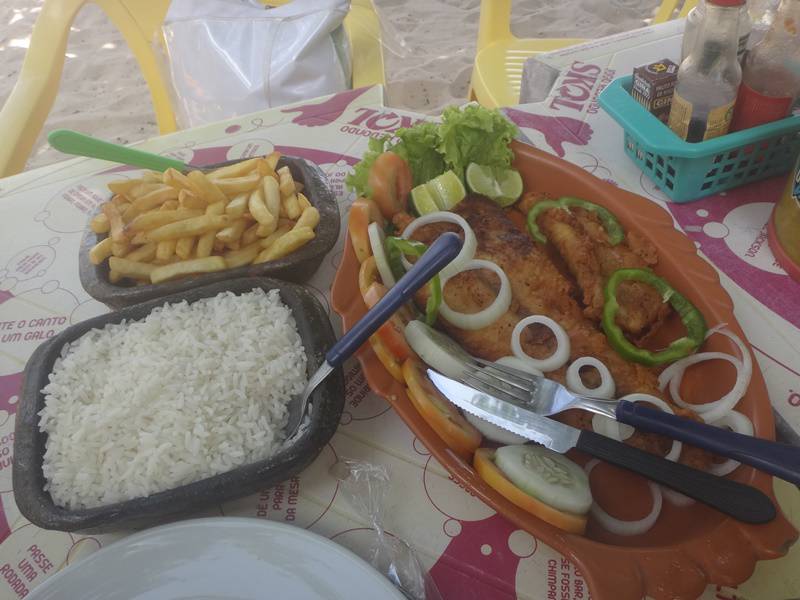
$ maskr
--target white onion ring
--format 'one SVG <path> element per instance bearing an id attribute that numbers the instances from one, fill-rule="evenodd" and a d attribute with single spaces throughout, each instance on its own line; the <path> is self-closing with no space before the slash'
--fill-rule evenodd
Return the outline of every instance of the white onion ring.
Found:
<path id="1" fill-rule="evenodd" d="M 590 510 L 591 514 L 603 528 L 612 533 L 622 536 L 631 536 L 644 534 L 651 529 L 659 517 L 663 503 L 661 487 L 649 481 L 648 482 L 653 498 L 653 505 L 650 513 L 642 519 L 633 521 L 625 521 L 612 517 L 595 502 L 592 503 Z M 588 477 L 595 466 L 600 462 L 596 458 L 586 464 L 584 468 Z"/>
<path id="2" fill-rule="evenodd" d="M 544 376 L 543 372 L 538 369 L 528 358 L 521 358 L 511 355 L 513 356 L 504 356 L 493 362 L 502 366 L 506 366 L 538 376 Z"/>
<path id="3" fill-rule="evenodd" d="M 565 330 L 554 320 L 543 315 L 531 315 L 520 320 L 512 331 L 511 340 L 512 351 L 514 355 L 520 358 L 531 361 L 533 366 L 544 372 L 554 371 L 562 366 L 568 361 L 570 354 L 570 340 Z M 557 345 L 555 351 L 549 356 L 543 359 L 533 357 L 524 352 L 521 345 L 521 335 L 525 328 L 533 324 L 541 324 L 549 328 L 555 336 Z"/>
<path id="4" fill-rule="evenodd" d="M 615 419 L 596 413 L 592 415 L 592 430 L 601 435 L 620 441 L 628 438 L 634 433 L 634 428 L 628 425 L 619 423 Z"/>
<path id="5" fill-rule="evenodd" d="M 739 349 L 740 357 L 738 358 L 727 354 L 715 352 L 707 352 L 686 357 L 671 365 L 659 376 L 659 384 L 662 391 L 668 382 L 671 396 L 678 405 L 692 410 L 699 414 L 705 422 L 712 423 L 719 420 L 734 408 L 745 394 L 749 385 L 752 374 L 752 360 L 749 352 L 743 342 L 734 334 L 720 325 L 707 332 L 706 338 L 713 334 L 718 333 L 727 337 L 733 341 Z M 718 400 L 702 404 L 690 404 L 685 402 L 680 395 L 680 386 L 685 371 L 690 365 L 710 359 L 717 359 L 728 360 L 737 368 L 737 378 L 731 390 Z"/>
<path id="6" fill-rule="evenodd" d="M 566 372 L 566 379 L 567 387 L 577 394 L 598 398 L 609 399 L 613 399 L 616 389 L 613 377 L 604 363 L 594 357 L 585 356 L 577 359 L 571 363 Z M 601 378 L 601 382 L 599 386 L 595 388 L 587 388 L 584 384 L 580 376 L 580 369 L 583 367 L 594 367 L 599 373 Z"/>
<path id="7" fill-rule="evenodd" d="M 592 419 L 592 429 L 596 432 L 619 441 L 623 441 L 632 436 L 635 430 L 632 426 L 625 424 L 601 415 L 595 414 Z M 643 402 L 655 405 L 662 410 L 671 414 L 675 413 L 668 404 L 659 398 L 648 394 L 640 393 L 634 393 L 622 397 L 621 400 L 626 400 L 633 403 L 639 402 Z M 670 450 L 663 458 L 675 462 L 680 456 L 682 449 L 682 443 L 674 439 Z"/>
<path id="8" fill-rule="evenodd" d="M 443 284 L 445 278 L 450 278 L 465 268 L 466 264 L 473 259 L 477 248 L 477 239 L 472 229 L 465 219 L 459 215 L 448 211 L 438 211 L 421 216 L 410 223 L 402 233 L 402 238 L 407 239 L 420 227 L 437 222 L 443 222 L 457 225 L 464 231 L 464 240 L 462 248 L 458 255 L 439 272 Z M 411 264 L 401 253 L 401 261 L 407 271 L 412 268 Z"/>
<path id="9" fill-rule="evenodd" d="M 754 432 L 752 421 L 745 415 L 739 412 L 731 410 L 720 419 L 712 424 L 718 427 L 727 427 L 736 432 L 744 435 L 753 436 Z M 727 475 L 736 469 L 740 464 L 737 460 L 729 459 L 721 463 L 713 463 L 708 471 L 718 476 L 723 476 Z"/>
<path id="10" fill-rule="evenodd" d="M 384 247 L 384 242 L 385 236 L 378 223 L 373 222 L 368 227 L 368 236 L 373 255 L 375 257 L 376 267 L 380 275 L 382 284 L 388 288 L 393 287 L 396 283 L 395 278 L 389 266 Z"/>
<path id="11" fill-rule="evenodd" d="M 683 494 L 665 486 L 660 486 L 661 488 L 662 495 L 672 504 L 679 507 L 684 507 L 689 506 L 695 503 L 695 500 Z"/>
<path id="12" fill-rule="evenodd" d="M 450 276 L 443 276 L 444 271 L 440 272 L 442 289 L 442 301 L 439 310 L 439 314 L 454 326 L 467 330 L 476 330 L 489 326 L 502 316 L 509 308 L 512 298 L 511 286 L 507 276 L 500 266 L 490 261 L 477 259 L 472 259 L 458 272 Z M 461 272 L 477 269 L 488 269 L 497 274 L 500 280 L 500 290 L 491 305 L 475 313 L 464 313 L 453 310 L 446 302 L 444 292 L 445 285 L 449 279 Z"/>

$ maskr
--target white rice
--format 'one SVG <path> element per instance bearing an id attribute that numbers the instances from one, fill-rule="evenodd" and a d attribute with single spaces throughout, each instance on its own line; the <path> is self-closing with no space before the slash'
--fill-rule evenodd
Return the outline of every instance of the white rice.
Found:
<path id="1" fill-rule="evenodd" d="M 266 293 L 260 289 L 237 296 L 230 292 L 190 304 L 183 302 L 154 309 L 144 320 L 112 325 L 90 331 L 64 348 L 43 391 L 46 396 L 45 407 L 40 413 L 40 429 L 48 434 L 43 466 L 46 488 L 57 505 L 72 508 L 92 507 L 145 496 L 198 480 L 271 456 L 281 445 L 288 416 L 286 406 L 292 396 L 301 392 L 306 382 L 306 355 L 291 312 L 281 301 L 277 289 Z"/>

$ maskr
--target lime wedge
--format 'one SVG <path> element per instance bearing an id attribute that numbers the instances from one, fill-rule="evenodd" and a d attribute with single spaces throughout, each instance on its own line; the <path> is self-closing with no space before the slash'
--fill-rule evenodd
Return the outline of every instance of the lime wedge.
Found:
<path id="1" fill-rule="evenodd" d="M 438 176 L 425 184 L 438 205 L 440 210 L 449 210 L 466 197 L 466 190 L 463 184 L 457 175 L 451 170 Z"/>
<path id="2" fill-rule="evenodd" d="M 440 210 L 436 202 L 425 184 L 421 184 L 411 190 L 411 199 L 414 207 L 420 216 Z"/>
<path id="3" fill-rule="evenodd" d="M 523 189 L 523 184 L 521 176 L 515 169 L 499 169 L 470 162 L 465 172 L 467 184 L 473 192 L 489 197 L 501 206 L 507 206 L 514 203 L 521 196 Z"/>

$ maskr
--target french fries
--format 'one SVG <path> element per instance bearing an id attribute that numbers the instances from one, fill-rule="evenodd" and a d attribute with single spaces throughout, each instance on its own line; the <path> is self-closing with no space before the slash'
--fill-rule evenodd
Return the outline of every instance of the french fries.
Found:
<path id="1" fill-rule="evenodd" d="M 221 191 L 228 196 L 251 191 L 257 187 L 261 179 L 261 174 L 255 171 L 243 176 L 234 178 L 214 179 L 212 180 Z"/>
<path id="2" fill-rule="evenodd" d="M 174 263 L 153 268 L 149 275 L 151 282 L 155 284 L 182 276 L 219 271 L 226 268 L 226 263 L 224 258 L 220 256 L 211 256 L 204 258 L 198 258 Z"/>
<path id="3" fill-rule="evenodd" d="M 110 224 L 108 219 L 105 213 L 100 213 L 91 219 L 90 223 L 90 227 L 93 232 L 100 234 L 104 233 L 108 233 L 110 229 Z"/>
<path id="4" fill-rule="evenodd" d="M 270 246 L 259 254 L 255 261 L 257 263 L 265 262 L 278 259 L 283 257 L 298 249 L 315 237 L 314 231 L 308 227 L 302 227 L 295 230 L 290 230 L 275 240 Z"/>
<path id="5" fill-rule="evenodd" d="M 180 258 L 184 260 L 189 259 L 193 250 L 196 238 L 194 237 L 186 237 L 178 240 L 176 244 L 175 250 L 175 254 Z"/>
<path id="6" fill-rule="evenodd" d="M 218 230 L 228 226 L 231 220 L 227 215 L 212 216 L 204 215 L 168 224 L 146 232 L 144 236 L 145 242 L 172 240 L 176 240 L 184 237 L 206 233 L 206 232 Z"/>
<path id="7" fill-rule="evenodd" d="M 205 211 L 190 209 L 177 209 L 175 210 L 153 211 L 138 216 L 125 227 L 127 231 L 137 232 L 154 229 L 171 223 L 203 215 Z"/>
<path id="8" fill-rule="evenodd" d="M 157 283 L 196 274 L 212 272 L 280 259 L 295 251 L 313 239 L 320 220 L 320 213 L 302 193 L 303 185 L 294 181 L 288 167 L 277 168 L 281 154 L 274 152 L 267 156 L 248 159 L 209 172 L 193 171 L 185 173 L 169 168 L 163 173 L 147 171 L 138 179 L 114 181 L 108 184 L 113 196 L 90 221 L 90 229 L 98 235 L 99 242 L 89 250 L 89 261 L 97 266 L 108 260 L 110 283 Z"/>
<path id="9" fill-rule="evenodd" d="M 95 245 L 89 252 L 90 262 L 95 265 L 98 265 L 111 256 L 112 256 L 112 241 L 110 237 L 106 237 Z"/>
<path id="10" fill-rule="evenodd" d="M 154 265 L 128 260 L 124 258 L 109 257 L 109 266 L 112 272 L 116 272 L 119 276 L 137 279 L 150 279 L 151 272 L 157 268 Z"/>

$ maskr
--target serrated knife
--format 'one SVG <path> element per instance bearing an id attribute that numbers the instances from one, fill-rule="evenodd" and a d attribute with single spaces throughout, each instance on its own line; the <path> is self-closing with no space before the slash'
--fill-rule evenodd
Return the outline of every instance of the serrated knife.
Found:
<path id="1" fill-rule="evenodd" d="M 758 489 L 671 461 L 588 430 L 581 430 L 537 414 L 523 406 L 496 398 L 428 369 L 427 373 L 437 389 L 459 408 L 491 423 L 562 454 L 574 448 L 671 488 L 743 522 L 758 524 L 769 522 L 776 517 L 776 509 L 769 497 Z"/>

